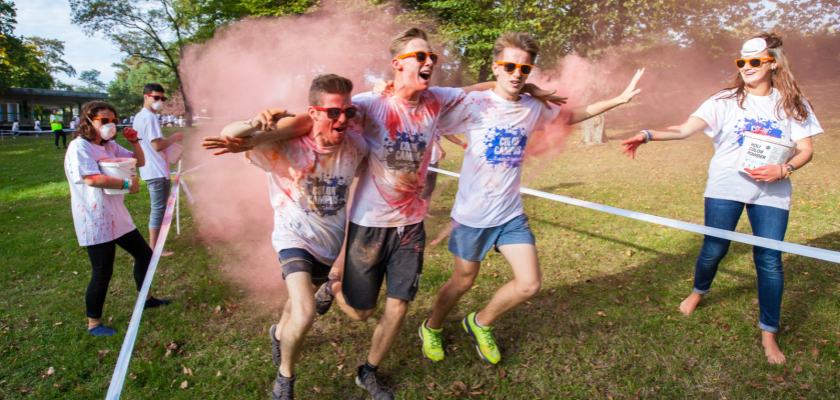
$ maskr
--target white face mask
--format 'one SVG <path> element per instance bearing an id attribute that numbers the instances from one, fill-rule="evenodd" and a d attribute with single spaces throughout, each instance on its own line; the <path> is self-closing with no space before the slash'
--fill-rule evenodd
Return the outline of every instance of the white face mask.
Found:
<path id="1" fill-rule="evenodd" d="M 115 135 L 117 128 L 116 130 L 116 125 L 113 123 L 108 123 L 110 124 L 102 125 L 99 130 L 100 132 L 100 136 L 101 136 L 103 140 L 110 140 Z"/>
<path id="2" fill-rule="evenodd" d="M 153 110 L 158 111 L 162 108 L 163 104 L 163 102 L 161 101 L 154 101 L 151 106 Z"/>

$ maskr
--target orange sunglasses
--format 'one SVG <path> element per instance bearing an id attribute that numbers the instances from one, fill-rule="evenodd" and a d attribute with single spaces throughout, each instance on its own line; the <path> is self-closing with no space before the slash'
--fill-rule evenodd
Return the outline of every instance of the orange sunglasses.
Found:
<path id="1" fill-rule="evenodd" d="M 734 61 L 738 69 L 744 68 L 748 63 L 752 68 L 757 68 L 761 66 L 765 62 L 772 61 L 776 61 L 771 56 L 767 58 L 760 58 L 742 59 L 738 59 Z"/>
<path id="2" fill-rule="evenodd" d="M 496 62 L 497 65 L 502 65 L 507 73 L 511 74 L 518 68 L 519 68 L 521 75 L 528 75 L 533 71 L 534 66 L 529 64 L 520 64 L 509 62 Z"/>
<path id="3" fill-rule="evenodd" d="M 415 57 L 417 61 L 421 63 L 425 63 L 427 57 L 431 59 L 433 64 L 437 64 L 438 56 L 434 53 L 429 53 L 422 51 L 417 51 L 415 52 L 407 53 L 396 57 L 396 59 L 403 59 L 411 57 Z"/>
<path id="4" fill-rule="evenodd" d="M 104 125 L 106 125 L 110 123 L 118 124 L 120 119 L 116 118 L 99 117 L 95 117 L 91 119 L 94 120 L 100 120 L 100 122 Z"/>

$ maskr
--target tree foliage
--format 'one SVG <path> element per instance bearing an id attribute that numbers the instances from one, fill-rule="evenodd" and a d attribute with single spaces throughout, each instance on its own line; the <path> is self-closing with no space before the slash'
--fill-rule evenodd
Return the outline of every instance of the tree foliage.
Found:
<path id="1" fill-rule="evenodd" d="M 154 82 L 161 84 L 171 93 L 169 97 L 175 97 L 176 93 L 168 89 L 177 87 L 177 82 L 169 70 L 159 65 L 142 61 L 136 58 L 127 58 L 123 63 L 112 65 L 118 69 L 115 79 L 108 85 L 109 100 L 117 109 L 121 116 L 133 115 L 140 111 L 143 103 L 143 88 L 147 83 Z"/>

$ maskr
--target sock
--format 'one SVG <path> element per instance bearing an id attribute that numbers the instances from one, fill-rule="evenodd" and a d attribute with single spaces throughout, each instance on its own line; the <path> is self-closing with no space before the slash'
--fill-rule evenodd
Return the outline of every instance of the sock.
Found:
<path id="1" fill-rule="evenodd" d="M 337 280 L 328 280 L 326 288 L 326 290 L 330 296 L 335 296 L 333 292 L 332 287 L 335 282 L 337 282 Z"/>
<path id="2" fill-rule="evenodd" d="M 473 321 L 475 325 L 481 328 L 482 328 L 486 327 L 484 326 L 479 323 L 478 324 L 477 317 L 478 313 L 475 313 L 473 316 Z"/>
<path id="3" fill-rule="evenodd" d="M 378 366 L 373 366 L 375 365 L 370 364 L 370 362 L 366 360 L 365 364 L 362 367 L 362 377 L 363 377 L 372 372 L 376 372 L 378 368 Z"/>

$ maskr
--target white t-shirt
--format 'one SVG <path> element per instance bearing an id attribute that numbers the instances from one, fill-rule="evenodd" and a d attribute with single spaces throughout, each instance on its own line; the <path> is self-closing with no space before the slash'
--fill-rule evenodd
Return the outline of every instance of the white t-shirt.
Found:
<path id="1" fill-rule="evenodd" d="M 386 97 L 372 92 L 362 93 L 353 97 L 353 104 L 359 108 L 357 115 L 351 122 L 353 129 L 361 133 L 370 148 L 366 171 L 361 175 L 356 189 L 350 219 L 353 223 L 367 227 L 394 227 L 405 226 L 421 222 L 425 214 L 425 203 L 421 198 L 428 166 L 431 158 L 431 151 L 427 151 L 432 144 L 439 116 L 465 97 L 465 92 L 458 88 L 433 87 L 420 93 L 420 100 L 411 102 L 395 97 Z"/>
<path id="2" fill-rule="evenodd" d="M 808 105 L 810 111 L 808 119 L 801 123 L 783 114 L 779 116 L 776 112 L 776 107 L 781 98 L 775 88 L 768 96 L 755 96 L 748 94 L 744 102 L 744 109 L 740 108 L 737 99 L 723 99 L 730 91 L 722 91 L 704 102 L 692 116 L 700 118 L 708 124 L 704 132 L 714 139 L 715 153 L 709 166 L 709 177 L 704 197 L 736 201 L 744 203 L 769 206 L 789 210 L 791 202 L 792 187 L 790 179 L 768 183 L 756 181 L 737 169 L 736 165 L 746 132 L 762 134 L 794 142 L 823 132 L 813 112 Z"/>
<path id="3" fill-rule="evenodd" d="M 70 125 L 70 129 L 73 130 L 77 129 L 76 128 L 76 123 L 75 121 L 71 121 Z"/>
<path id="4" fill-rule="evenodd" d="M 148 181 L 152 179 L 163 178 L 170 179 L 169 165 L 164 151 L 158 152 L 154 150 L 151 143 L 153 140 L 163 138 L 162 132 L 156 116 L 153 112 L 144 107 L 136 116 L 132 126 L 138 133 L 138 137 L 145 156 L 145 166 L 139 168 L 141 179 Z"/>
<path id="5" fill-rule="evenodd" d="M 19 129 L 19 123 L 17 122 L 13 122 L 12 127 L 12 131 L 18 131 Z"/>
<path id="6" fill-rule="evenodd" d="M 129 120 L 130 121 L 128 122 L 133 124 L 135 118 L 132 114 L 132 116 L 130 116 Z"/>
<path id="7" fill-rule="evenodd" d="M 39 120 L 36 120 L 34 126 L 34 130 L 37 131 L 41 131 L 40 122 Z"/>
<path id="8" fill-rule="evenodd" d="M 80 246 L 88 246 L 112 241 L 136 229 L 130 215 L 123 202 L 125 196 L 121 194 L 114 195 L 105 194 L 103 189 L 91 187 L 84 183 L 82 176 L 101 174 L 98 162 L 103 159 L 112 158 L 133 158 L 133 152 L 126 150 L 112 140 L 100 146 L 79 137 L 71 141 L 66 152 L 64 166 L 71 193 L 71 207 L 76 233 Z"/>
<path id="9" fill-rule="evenodd" d="M 331 265 L 339 255 L 345 234 L 349 189 L 358 171 L 363 167 L 368 151 L 365 141 L 355 133 L 347 131 L 344 140 L 340 145 L 321 148 L 307 135 L 287 140 L 264 143 L 246 153 L 246 160 L 267 172 L 271 203 L 274 209 L 274 229 L 272 235 L 272 244 L 276 252 L 291 248 L 303 248 L 324 264 Z"/>
<path id="10" fill-rule="evenodd" d="M 457 106 L 448 113 L 444 121 L 443 134 L 465 133 L 468 145 L 465 153 L 458 190 L 451 217 L 461 224 L 476 228 L 486 228 L 499 226 L 524 213 L 520 191 L 521 175 L 527 141 L 533 132 L 542 130 L 559 116 L 561 108 L 551 103 L 549 107 L 528 95 L 521 95 L 518 101 L 507 101 L 491 90 L 471 93 Z"/>

